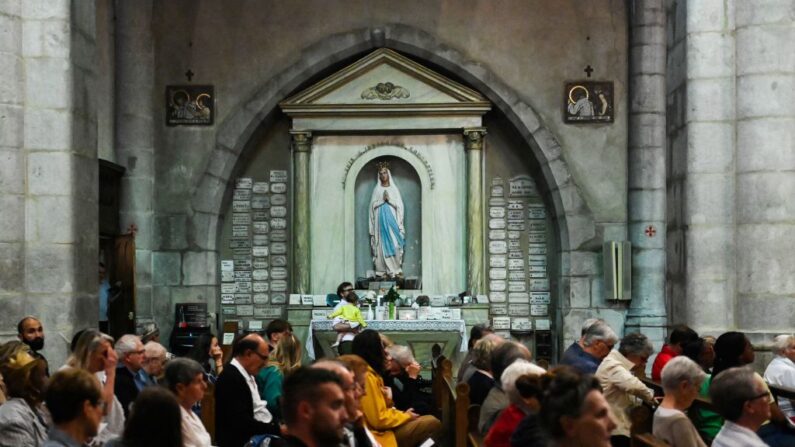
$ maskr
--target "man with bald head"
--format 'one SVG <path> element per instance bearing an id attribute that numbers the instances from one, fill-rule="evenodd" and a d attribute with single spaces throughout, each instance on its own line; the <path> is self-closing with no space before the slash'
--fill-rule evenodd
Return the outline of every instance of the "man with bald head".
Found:
<path id="1" fill-rule="evenodd" d="M 268 362 L 269 346 L 259 334 L 250 334 L 236 341 L 232 349 L 232 359 L 215 382 L 216 416 L 216 441 L 219 447 L 240 447 L 247 443 L 252 436 L 263 434 L 279 434 L 280 428 L 266 407 L 266 401 L 262 400 L 256 385 L 255 377 Z"/>

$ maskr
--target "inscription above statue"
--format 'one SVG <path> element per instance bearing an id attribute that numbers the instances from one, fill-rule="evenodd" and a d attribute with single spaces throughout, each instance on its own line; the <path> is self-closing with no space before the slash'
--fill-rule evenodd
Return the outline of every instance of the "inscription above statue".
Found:
<path id="1" fill-rule="evenodd" d="M 377 163 L 377 181 L 371 196 L 369 208 L 369 225 L 370 243 L 375 271 L 377 276 L 397 277 L 402 275 L 403 250 L 405 246 L 404 211 L 404 206 L 400 192 L 392 177 L 388 163 Z"/>

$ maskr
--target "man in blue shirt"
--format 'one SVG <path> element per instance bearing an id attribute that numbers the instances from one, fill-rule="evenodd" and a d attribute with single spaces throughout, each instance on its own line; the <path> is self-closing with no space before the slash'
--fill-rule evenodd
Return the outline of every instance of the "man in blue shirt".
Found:
<path id="1" fill-rule="evenodd" d="M 110 290 L 111 287 L 107 278 L 105 266 L 101 261 L 98 266 L 99 274 L 99 328 L 101 332 L 108 333 L 109 329 L 108 324 L 108 310 Z"/>
<path id="2" fill-rule="evenodd" d="M 607 356 L 617 342 L 618 338 L 614 331 L 601 319 L 587 319 L 582 328 L 581 337 L 578 341 L 573 343 L 564 353 L 559 364 L 571 366 L 582 373 L 591 374 L 595 373 L 603 358 Z"/>

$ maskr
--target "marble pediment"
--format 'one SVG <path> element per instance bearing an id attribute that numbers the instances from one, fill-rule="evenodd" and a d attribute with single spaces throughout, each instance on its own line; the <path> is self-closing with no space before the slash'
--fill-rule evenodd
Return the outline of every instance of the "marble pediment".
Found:
<path id="1" fill-rule="evenodd" d="M 310 127 L 327 127 L 320 122 L 331 117 L 380 118 L 391 116 L 409 117 L 436 116 L 457 116 L 479 121 L 481 116 L 492 108 L 489 101 L 480 93 L 445 77 L 390 49 L 383 48 L 375 51 L 354 63 L 281 102 L 280 106 L 285 113 L 295 119 L 301 120 Z M 360 122 L 356 126 L 367 129 L 367 122 Z M 380 127 L 377 122 L 371 122 L 376 127 Z"/>

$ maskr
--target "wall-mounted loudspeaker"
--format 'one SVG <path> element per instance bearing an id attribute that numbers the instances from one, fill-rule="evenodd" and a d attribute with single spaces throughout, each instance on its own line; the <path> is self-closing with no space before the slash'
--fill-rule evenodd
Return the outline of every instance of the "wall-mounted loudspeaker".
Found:
<path id="1" fill-rule="evenodd" d="M 607 300 L 631 300 L 631 244 L 627 241 L 607 241 L 603 247 L 604 286 L 605 295 Z"/>

